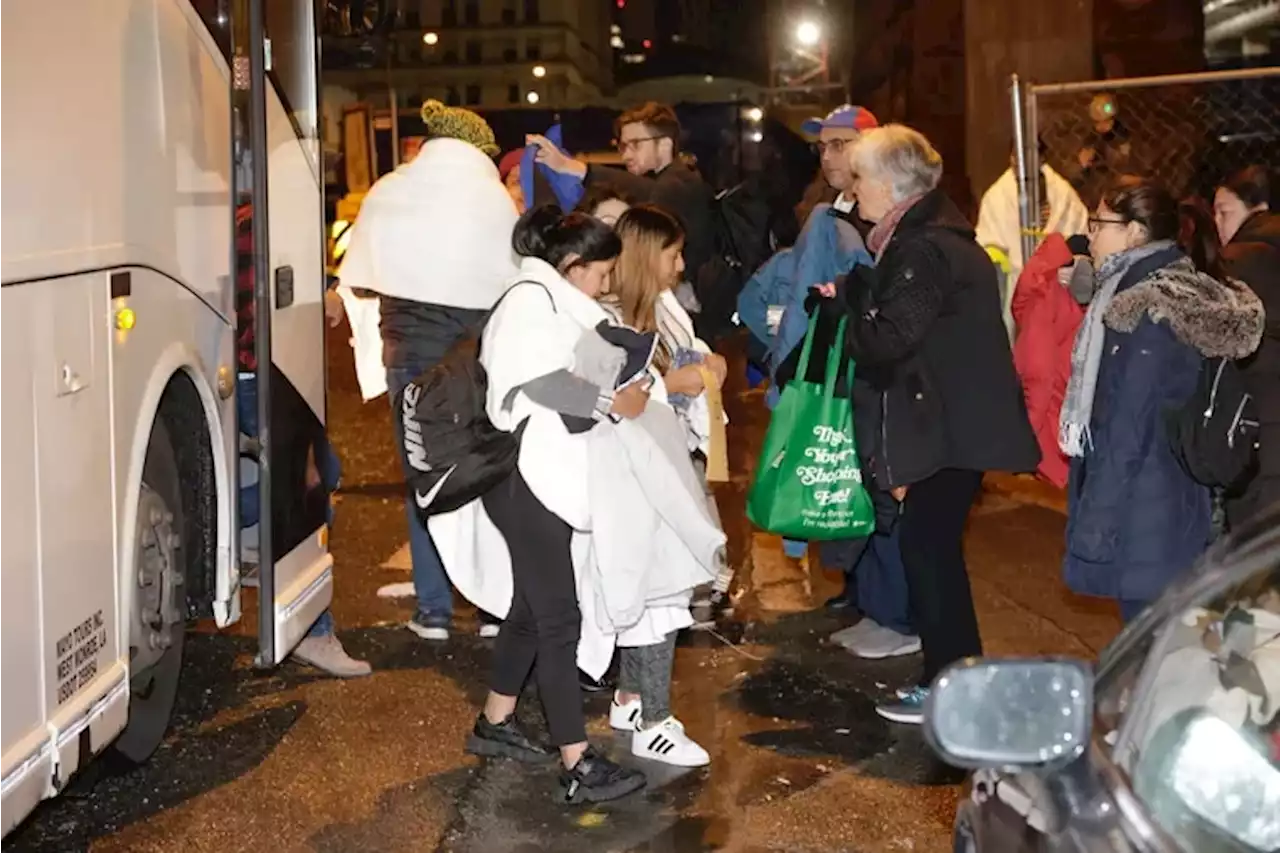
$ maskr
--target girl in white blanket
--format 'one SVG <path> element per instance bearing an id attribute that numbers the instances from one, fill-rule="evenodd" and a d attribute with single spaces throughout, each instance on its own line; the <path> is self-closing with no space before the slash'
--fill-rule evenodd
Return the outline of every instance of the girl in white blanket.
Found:
<path id="1" fill-rule="evenodd" d="M 600 301 L 618 322 L 642 332 L 657 332 L 658 342 L 652 368 L 656 380 L 653 405 L 670 405 L 678 413 L 688 449 L 695 452 L 704 447 L 708 434 L 704 376 L 722 384 L 726 374 L 726 363 L 695 336 L 687 315 L 675 300 L 672 288 L 683 276 L 684 231 L 676 218 L 662 209 L 652 205 L 639 205 L 624 211 L 614 226 L 622 241 L 622 251 L 612 276 L 610 291 Z M 670 713 L 670 688 L 677 632 L 693 624 L 688 597 L 676 604 L 649 607 L 640 623 L 619 635 L 619 687 L 611 703 L 610 722 L 613 728 L 632 732 L 632 750 L 639 756 L 682 766 L 700 766 L 709 762 L 708 753 L 685 734 L 682 724 Z M 711 520 L 719 526 L 714 500 L 705 489 L 705 476 L 699 471 L 696 482 L 703 491 Z M 729 575 L 721 570 L 720 577 L 727 592 Z M 724 565 L 722 548 L 716 554 L 718 568 Z M 694 466 L 687 456 L 679 461 Z"/>

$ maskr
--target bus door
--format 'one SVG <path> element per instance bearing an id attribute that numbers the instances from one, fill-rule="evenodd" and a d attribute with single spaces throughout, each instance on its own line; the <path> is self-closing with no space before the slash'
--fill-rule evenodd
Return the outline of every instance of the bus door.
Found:
<path id="1" fill-rule="evenodd" d="M 238 170 L 249 182 L 241 197 L 250 209 L 249 235 L 253 311 L 240 314 L 253 322 L 253 372 L 240 374 L 242 433 L 257 435 L 248 445 L 257 482 L 241 508 L 257 518 L 242 518 L 242 526 L 257 521 L 259 616 L 259 666 L 280 663 L 331 603 L 332 563 L 327 541 L 331 491 L 336 485 L 336 458 L 326 438 L 324 209 L 320 130 L 317 6 L 315 0 L 249 0 L 240 5 L 247 13 L 247 96 L 240 99 L 249 169 Z"/>

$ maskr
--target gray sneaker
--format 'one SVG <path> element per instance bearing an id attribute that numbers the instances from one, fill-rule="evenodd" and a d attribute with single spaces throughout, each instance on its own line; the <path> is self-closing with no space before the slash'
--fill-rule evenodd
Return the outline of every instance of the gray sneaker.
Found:
<path id="1" fill-rule="evenodd" d="M 845 647 L 860 658 L 876 660 L 915 654 L 921 651 L 921 642 L 918 636 L 904 635 L 886 627 L 877 625 L 874 629 L 864 633 Z"/>
<path id="2" fill-rule="evenodd" d="M 366 676 L 372 672 L 371 665 L 367 662 L 354 659 L 349 656 L 336 636 L 331 634 L 322 636 L 304 638 L 293 651 L 292 656 L 301 662 L 314 667 L 330 675 L 341 678 L 350 678 Z"/>
<path id="3" fill-rule="evenodd" d="M 829 638 L 830 642 L 852 651 L 856 645 L 864 636 L 868 636 L 878 631 L 882 627 L 869 617 L 865 617 L 855 624 L 835 632 Z"/>

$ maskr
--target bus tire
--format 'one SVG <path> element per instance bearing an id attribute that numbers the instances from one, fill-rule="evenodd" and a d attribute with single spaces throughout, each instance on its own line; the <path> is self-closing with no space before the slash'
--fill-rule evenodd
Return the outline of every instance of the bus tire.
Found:
<path id="1" fill-rule="evenodd" d="M 126 726 L 114 745 L 115 752 L 132 762 L 145 762 L 163 741 L 174 708 L 181 671 L 186 624 L 185 576 L 190 553 L 183 540 L 184 522 L 178 464 L 172 440 L 163 420 L 158 416 L 151 431 L 139 494 L 137 522 L 135 526 L 135 560 L 132 568 L 133 598 L 129 612 L 130 626 L 129 639 L 131 664 L 129 714 Z"/>

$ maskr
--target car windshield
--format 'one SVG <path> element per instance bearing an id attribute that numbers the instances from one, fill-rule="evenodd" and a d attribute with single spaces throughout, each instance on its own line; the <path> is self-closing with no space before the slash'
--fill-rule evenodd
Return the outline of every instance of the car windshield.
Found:
<path id="1" fill-rule="evenodd" d="M 1268 851 L 1280 849 L 1280 653 L 1280 521 L 1247 546 L 1220 550 L 1208 570 L 1194 577 L 1126 631 L 1104 654 L 1096 690 L 1097 733 L 1112 747 L 1113 761 L 1127 772 L 1151 819 L 1187 851 Z"/>

